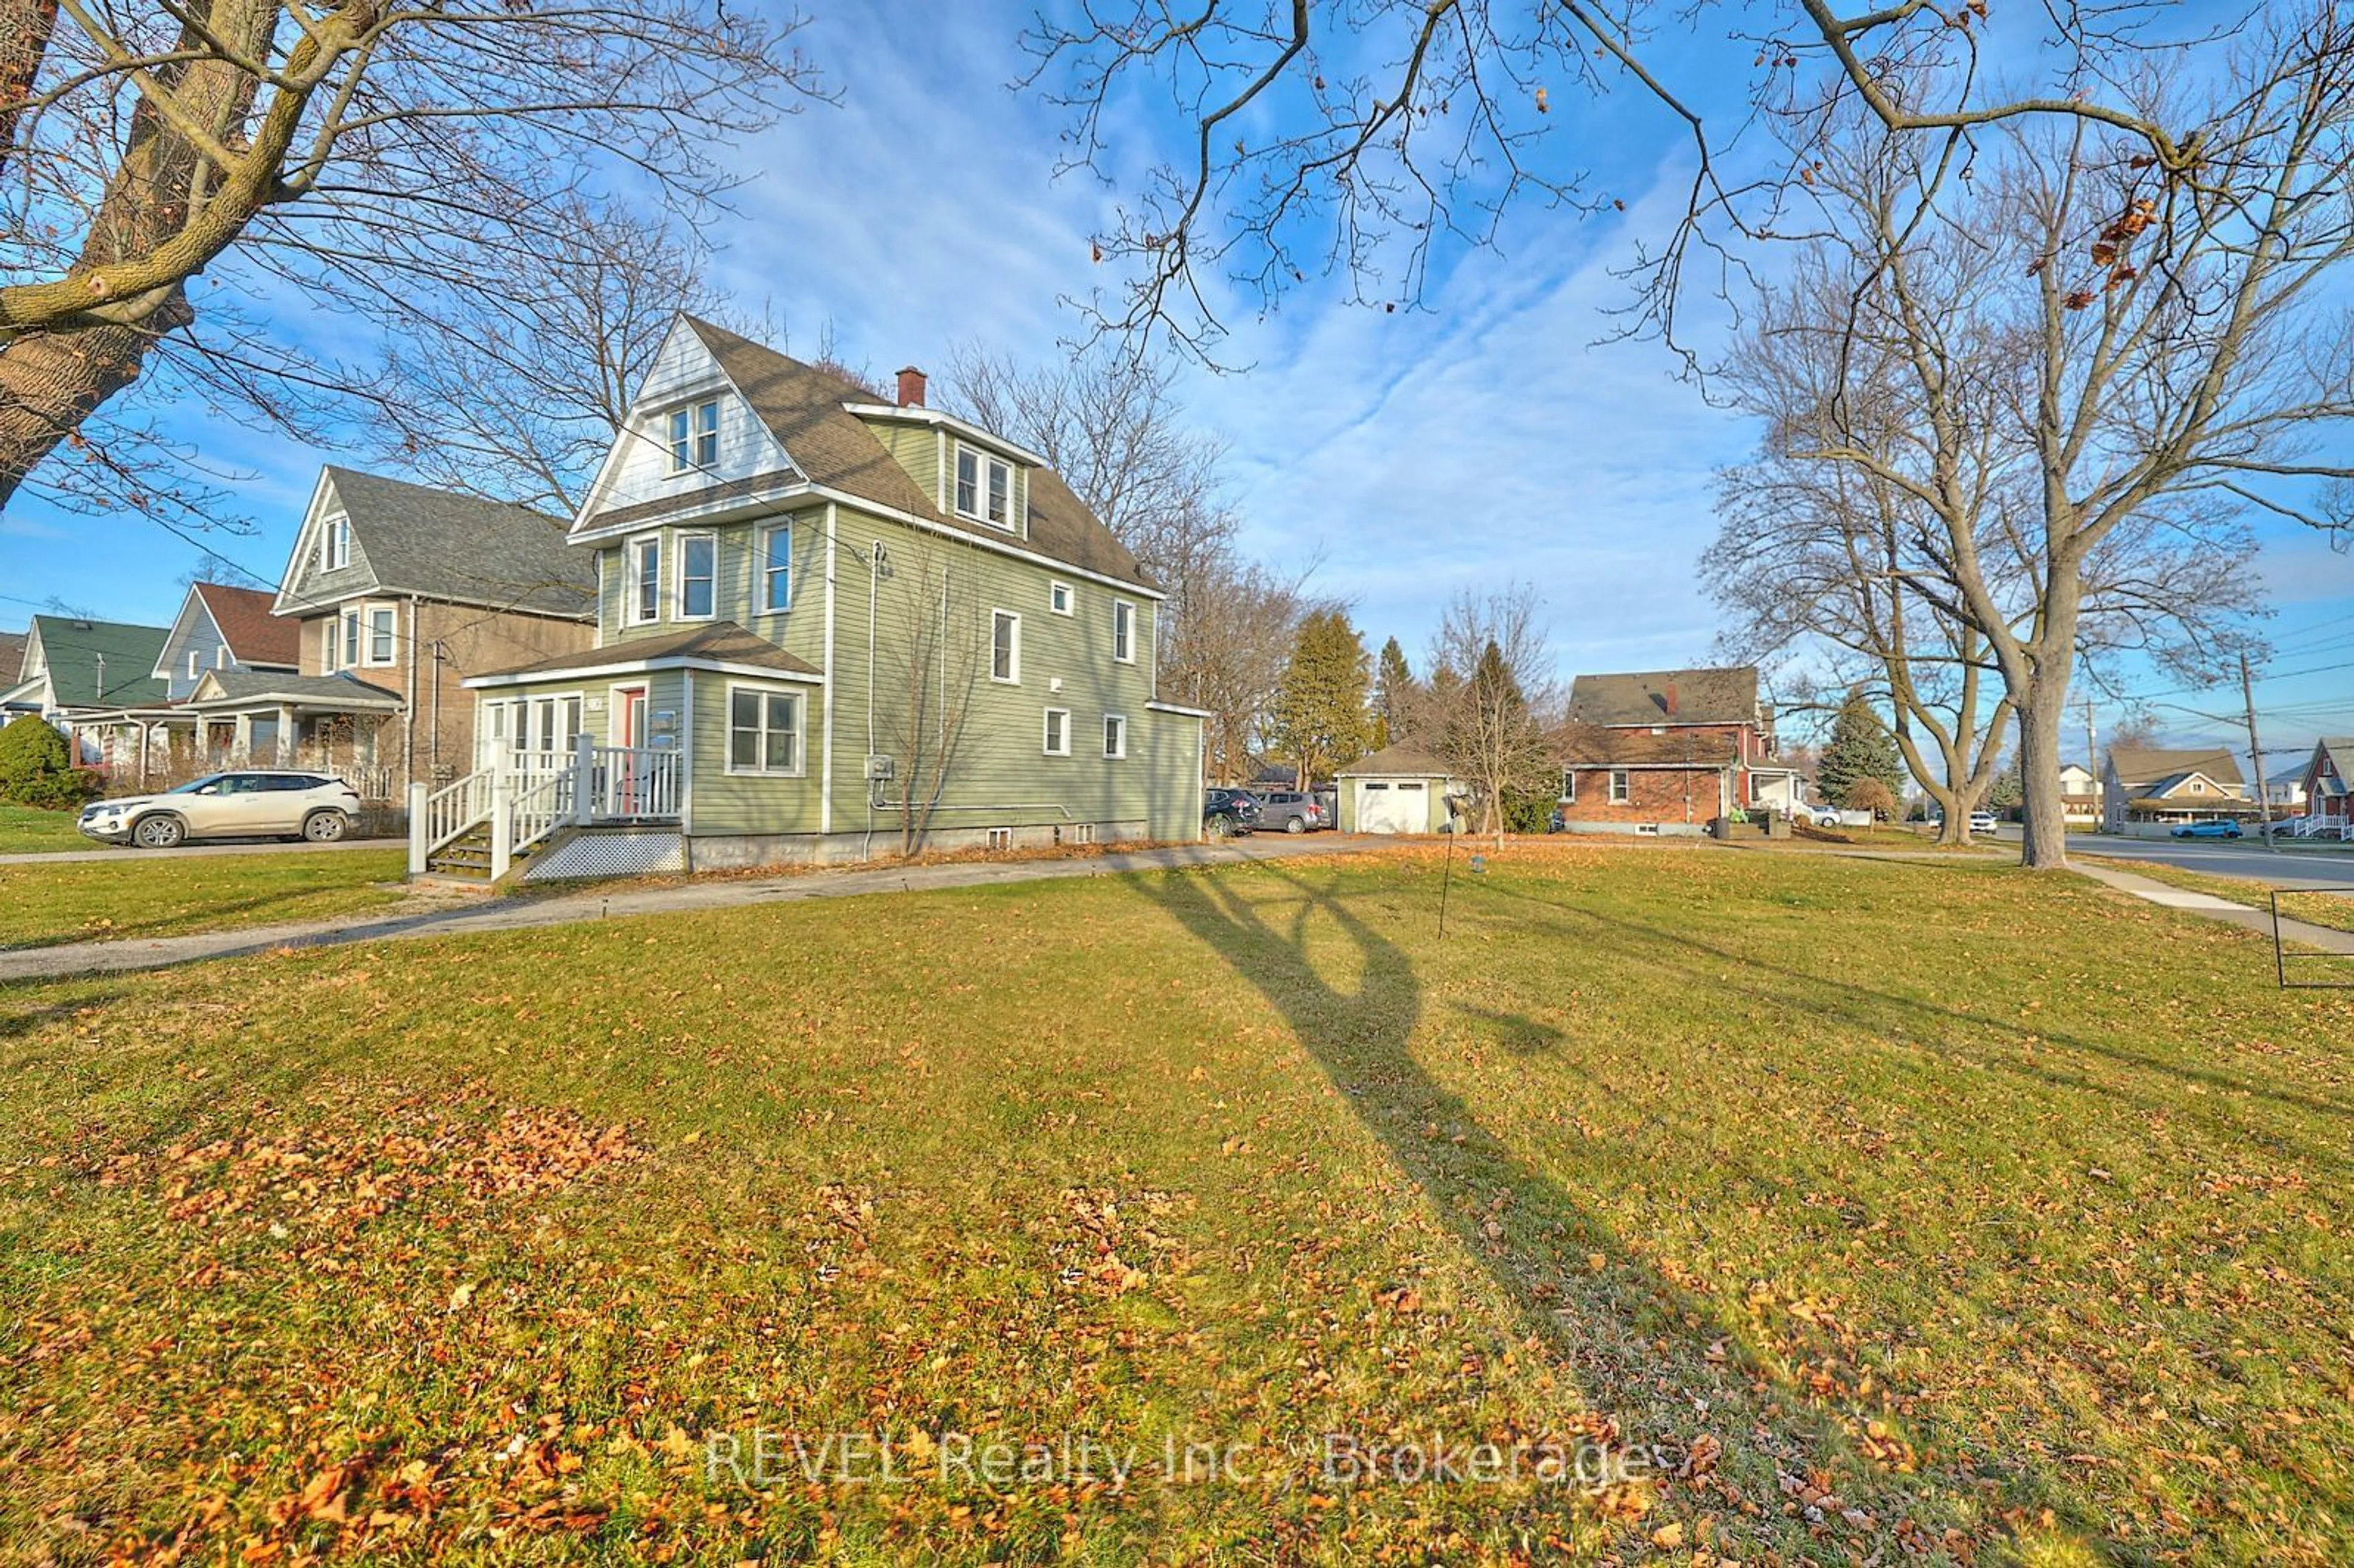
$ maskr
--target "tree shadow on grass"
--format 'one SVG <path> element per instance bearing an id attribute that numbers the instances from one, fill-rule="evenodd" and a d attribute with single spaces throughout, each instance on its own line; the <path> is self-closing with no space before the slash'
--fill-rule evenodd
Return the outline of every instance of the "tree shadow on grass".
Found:
<path id="1" fill-rule="evenodd" d="M 1885 1531 L 1900 1511 L 1935 1536 L 1975 1517 L 1960 1493 L 1929 1475 L 1872 1471 L 1850 1434 L 1879 1408 L 1811 1408 L 1809 1393 L 1771 1370 L 1721 1361 L 1744 1338 L 1710 1300 L 1662 1277 L 1571 1191 L 1485 1128 L 1476 1107 L 1435 1079 L 1415 1056 L 1415 1036 L 1426 1013 L 1426 988 L 1404 949 L 1351 910 L 1331 872 L 1312 885 L 1299 868 L 1268 864 L 1250 871 L 1140 879 L 1139 888 L 1275 1007 L 1399 1171 L 1427 1194 L 1466 1255 L 1476 1261 L 1511 1307 L 1517 1332 L 1548 1346 L 1573 1372 L 1595 1412 L 1673 1409 L 1689 1430 L 1645 1432 L 1628 1423 L 1626 1441 L 1680 1446 L 1706 1430 L 1733 1449 L 1732 1467 L 1784 1544 L 1808 1545 L 1803 1522 L 1779 1519 L 1761 1457 L 1781 1475 L 1829 1471 L 1843 1495 L 1867 1497 Z M 1561 1030 L 1520 1016 L 1457 1004 L 1453 1009 L 1515 1051 L 1552 1051 L 1566 1037 Z M 1321 920 L 1342 936 L 1358 962 L 1353 990 L 1335 985 L 1310 952 L 1311 922 Z M 1267 904 L 1237 890 L 1263 878 L 1278 885 L 1288 915 L 1269 918 Z M 1500 1240 L 1487 1230 L 1499 1191 L 1511 1193 Z M 2031 1491 L 2062 1508 L 2070 1495 L 2059 1486 L 2031 1483 Z M 1428 914 L 1416 899 L 1403 917 L 1419 923 Z"/>

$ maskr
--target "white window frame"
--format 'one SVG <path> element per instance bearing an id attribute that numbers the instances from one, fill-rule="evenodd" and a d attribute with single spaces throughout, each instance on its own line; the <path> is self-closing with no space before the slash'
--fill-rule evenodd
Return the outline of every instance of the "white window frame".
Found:
<path id="1" fill-rule="evenodd" d="M 805 778 L 808 746 L 805 694 L 799 691 L 752 683 L 730 682 L 725 687 L 726 712 L 723 759 L 724 770 L 727 775 L 779 778 Z M 736 737 L 745 727 L 736 722 L 736 705 L 738 694 L 757 696 L 760 701 L 758 727 L 748 732 L 759 735 L 760 765 L 742 766 L 736 761 Z M 783 698 L 791 707 L 792 766 L 779 768 L 768 764 L 769 736 L 779 732 L 768 726 L 769 702 Z"/>
<path id="2" fill-rule="evenodd" d="M 349 566 L 350 560 L 350 527 L 347 514 L 338 514 L 323 520 L 320 551 L 320 569 L 323 571 L 340 570 Z"/>
<path id="3" fill-rule="evenodd" d="M 358 668 L 365 617 L 360 608 L 349 607 L 339 610 L 336 623 L 339 636 L 339 669 Z"/>
<path id="4" fill-rule="evenodd" d="M 1129 600 L 1115 599 L 1112 602 L 1112 655 L 1116 662 L 1135 663 L 1135 604 Z M 1124 641 L 1127 651 L 1121 652 Z"/>
<path id="5" fill-rule="evenodd" d="M 663 536 L 659 533 L 638 535 L 624 542 L 623 624 L 634 626 L 654 623 L 661 619 L 662 591 Z M 645 585 L 640 561 L 641 555 L 650 548 L 652 556 L 652 610 L 646 613 L 642 597 Z"/>
<path id="6" fill-rule="evenodd" d="M 1564 769 L 1563 785 L 1560 800 L 1566 803 L 1576 803 L 1576 773 L 1575 769 Z"/>
<path id="7" fill-rule="evenodd" d="M 719 579 L 719 535 L 712 530 L 680 531 L 675 536 L 677 567 L 674 573 L 674 601 L 673 607 L 673 619 L 679 621 L 706 621 L 717 619 Z M 710 546 L 710 609 L 701 613 L 691 613 L 687 606 L 687 594 L 692 578 L 688 570 L 688 550 L 696 541 L 707 541 Z"/>
<path id="8" fill-rule="evenodd" d="M 990 630 L 990 678 L 992 683 L 1017 685 L 1021 683 L 1022 619 L 1019 613 L 999 608 L 992 609 Z M 1010 622 L 1012 630 L 1009 644 L 1008 673 L 1001 675 L 997 673 L 996 633 L 1000 620 Z"/>
<path id="9" fill-rule="evenodd" d="M 187 652 L 186 665 L 186 677 L 191 680 L 197 679 L 201 672 L 201 651 L 192 648 Z"/>
<path id="10" fill-rule="evenodd" d="M 790 610 L 793 593 L 793 524 L 788 520 L 764 527 L 759 534 L 760 555 L 758 565 L 759 597 L 758 608 L 761 614 L 781 614 Z M 779 574 L 783 580 L 783 603 L 777 603 L 774 588 Z M 778 566 L 776 546 L 780 537 L 783 545 L 783 565 Z"/>
<path id="11" fill-rule="evenodd" d="M 230 663 L 230 650 L 225 642 L 216 646 L 214 668 L 217 670 L 227 670 Z"/>
<path id="12" fill-rule="evenodd" d="M 1076 593 L 1072 584 L 1059 580 L 1049 580 L 1049 612 L 1068 618 L 1074 615 L 1076 607 Z"/>
<path id="13" fill-rule="evenodd" d="M 1610 805 L 1629 804 L 1631 798 L 1631 774 L 1627 768 L 1611 769 L 1608 776 L 1608 799 Z"/>
<path id="14" fill-rule="evenodd" d="M 369 604 L 363 608 L 361 662 L 365 667 L 376 668 L 393 667 L 398 662 L 398 620 L 397 605 Z M 380 659 L 376 652 L 376 618 L 380 615 L 386 618 L 385 642 L 386 652 Z"/>
<path id="15" fill-rule="evenodd" d="M 960 440 L 953 450 L 949 482 L 953 509 L 959 515 L 1011 532 L 1016 530 L 1014 477 L 1011 462 Z M 1004 513 L 1002 518 L 990 515 L 990 505 L 995 481 L 1002 473 L 1004 495 Z M 974 463 L 971 501 L 969 505 L 964 493 L 963 464 L 969 456 Z"/>
<path id="16" fill-rule="evenodd" d="M 1128 721 L 1125 714 L 1107 713 L 1104 716 L 1104 757 L 1108 759 L 1125 759 L 1127 756 Z M 1115 726 L 1118 733 L 1115 742 Z"/>
<path id="17" fill-rule="evenodd" d="M 1071 709 L 1058 707 L 1046 707 L 1042 713 L 1042 756 L 1068 757 L 1070 753 Z M 1060 719 L 1060 746 L 1055 745 L 1056 718 Z"/>
<path id="18" fill-rule="evenodd" d="M 663 435 L 671 475 L 709 471 L 716 466 L 718 455 L 718 398 L 697 398 L 667 410 L 663 418 Z"/>

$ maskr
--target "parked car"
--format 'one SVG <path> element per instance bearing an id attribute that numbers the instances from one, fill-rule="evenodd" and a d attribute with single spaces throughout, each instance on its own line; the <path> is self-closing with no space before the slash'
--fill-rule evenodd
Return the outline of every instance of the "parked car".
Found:
<path id="1" fill-rule="evenodd" d="M 1256 828 L 1298 833 L 1337 826 L 1337 814 L 1328 814 L 1323 803 L 1313 794 L 1295 790 L 1262 792 L 1257 798 L 1261 811 Z"/>
<path id="2" fill-rule="evenodd" d="M 1792 809 L 1792 818 L 1819 829 L 1833 829 L 1841 825 L 1839 810 L 1829 806 L 1800 803 Z"/>
<path id="3" fill-rule="evenodd" d="M 161 793 L 99 801 L 85 808 L 77 823 L 82 834 L 101 842 L 167 849 L 195 839 L 285 836 L 328 843 L 344 838 L 361 805 L 357 793 L 341 779 L 315 773 L 275 770 L 241 770 L 206 776 Z"/>
<path id="4" fill-rule="evenodd" d="M 2238 840 L 2243 835 L 2238 821 L 2228 820 L 2215 820 L 2178 825 L 2171 830 L 2171 836 L 2179 839 L 2219 839 Z"/>
<path id="5" fill-rule="evenodd" d="M 1205 789 L 1203 825 L 1204 836 L 1214 838 L 1247 834 L 1257 825 L 1260 814 L 1259 802 L 1246 790 L 1221 787 Z"/>
<path id="6" fill-rule="evenodd" d="M 1993 832 L 1999 825 L 1997 819 L 1991 811 L 1981 810 L 1971 811 L 1968 821 L 1969 830 L 1974 834 Z M 1932 832 L 1942 829 L 1944 821 L 1942 815 L 1933 814 L 1925 819 L 1926 825 Z"/>

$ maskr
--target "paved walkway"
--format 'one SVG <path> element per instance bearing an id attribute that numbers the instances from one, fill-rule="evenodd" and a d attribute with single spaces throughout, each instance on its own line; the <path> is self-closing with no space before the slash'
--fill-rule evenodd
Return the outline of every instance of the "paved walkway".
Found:
<path id="1" fill-rule="evenodd" d="M 335 853 L 359 849 L 403 848 L 408 841 L 400 838 L 349 839 L 322 844 L 302 841 L 263 840 L 218 842 L 186 845 L 173 850 L 148 850 L 122 846 L 95 845 L 86 849 L 0 854 L 0 865 L 31 865 L 108 860 L 138 861 L 263 853 L 284 854 Z"/>
<path id="2" fill-rule="evenodd" d="M 2259 932 L 2269 938 L 2274 930 L 2271 910 L 2253 908 L 2208 895 L 2181 889 L 2126 872 L 2074 860 L 2070 869 L 2111 887 L 2155 904 L 2195 913 Z M 2282 938 L 2338 955 L 2354 956 L 2354 935 L 2283 916 L 2278 925 Z"/>
<path id="3" fill-rule="evenodd" d="M 1275 835 L 1210 844 L 1176 845 L 1084 858 L 1004 862 L 963 862 L 910 867 L 817 871 L 767 878 L 690 880 L 669 885 L 595 888 L 547 897 L 493 897 L 470 893 L 421 895 L 403 912 L 160 938 L 70 944 L 0 952 L 0 984 L 157 969 L 209 959 L 249 956 L 284 948 L 316 947 L 560 926 L 625 916 L 748 906 L 808 899 L 1000 885 L 1369 851 L 1386 841 L 1333 834 Z"/>

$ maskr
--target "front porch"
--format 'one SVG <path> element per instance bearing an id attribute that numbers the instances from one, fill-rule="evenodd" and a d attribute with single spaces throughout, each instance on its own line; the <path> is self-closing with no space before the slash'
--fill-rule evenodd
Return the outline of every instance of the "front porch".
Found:
<path id="1" fill-rule="evenodd" d="M 544 751 L 502 754 L 493 764 L 438 789 L 412 784 L 409 801 L 409 873 L 413 876 L 434 872 L 502 881 L 518 860 L 541 849 L 567 830 L 676 830 L 682 826 L 687 780 L 686 755 L 675 749 L 601 746 L 583 732 L 571 737 L 569 756 Z"/>

